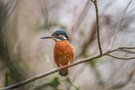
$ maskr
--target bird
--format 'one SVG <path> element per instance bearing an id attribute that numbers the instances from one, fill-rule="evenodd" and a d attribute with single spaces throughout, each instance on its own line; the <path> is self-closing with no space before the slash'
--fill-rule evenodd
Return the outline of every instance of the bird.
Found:
<path id="1" fill-rule="evenodd" d="M 67 76 L 68 74 L 68 68 L 63 68 L 66 66 L 68 66 L 73 63 L 74 59 L 74 49 L 72 45 L 69 41 L 69 37 L 67 33 L 63 30 L 58 30 L 54 31 L 50 36 L 45 37 L 41 37 L 41 39 L 51 39 L 55 41 L 55 44 L 53 52 L 54 52 L 54 61 L 58 68 L 59 67 L 60 67 L 59 74 L 62 76 Z"/>

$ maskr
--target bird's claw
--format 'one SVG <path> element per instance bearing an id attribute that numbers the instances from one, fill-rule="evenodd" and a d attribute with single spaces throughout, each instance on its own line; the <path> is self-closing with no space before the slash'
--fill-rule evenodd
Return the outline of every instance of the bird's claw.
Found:
<path id="1" fill-rule="evenodd" d="M 67 64 L 68 67 L 71 63 L 72 62 L 68 62 L 68 66 Z"/>
<path id="2" fill-rule="evenodd" d="M 63 65 L 59 64 L 61 69 L 65 68 L 64 67 Z"/>
<path id="3" fill-rule="evenodd" d="M 60 64 L 59 65 L 61 69 L 65 68 L 65 67 L 70 65 L 72 63 L 70 62 L 67 63 L 69 64 L 64 66 Z"/>

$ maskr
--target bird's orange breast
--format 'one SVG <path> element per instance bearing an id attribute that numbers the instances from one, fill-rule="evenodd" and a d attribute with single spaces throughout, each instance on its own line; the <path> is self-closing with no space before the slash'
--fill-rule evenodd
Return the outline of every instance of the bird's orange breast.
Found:
<path id="1" fill-rule="evenodd" d="M 66 40 L 62 40 L 64 41 L 60 41 L 56 42 L 54 49 L 54 58 L 55 62 L 59 68 L 60 65 L 64 66 L 69 64 L 67 63 L 72 63 L 74 59 L 74 51 L 72 45 Z"/>

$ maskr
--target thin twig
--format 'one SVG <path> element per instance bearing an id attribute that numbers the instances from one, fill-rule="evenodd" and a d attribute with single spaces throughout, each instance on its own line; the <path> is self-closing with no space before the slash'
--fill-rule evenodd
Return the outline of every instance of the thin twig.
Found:
<path id="1" fill-rule="evenodd" d="M 133 0 L 130 0 L 125 9 L 123 12 L 124 13 L 120 15 L 122 15 L 120 19 L 119 20 L 118 25 L 117 23 L 116 29 L 112 38 L 110 44 L 108 48 L 108 50 L 112 50 L 111 49 L 114 43 L 114 41 L 118 34 L 120 27 L 121 23 L 123 20 L 130 5 L 132 1 Z"/>
<path id="2" fill-rule="evenodd" d="M 119 49 L 135 49 L 135 47 L 119 47 Z"/>
<path id="3" fill-rule="evenodd" d="M 17 88 L 29 83 L 44 77 L 52 74 L 59 71 L 61 68 L 58 68 L 51 70 L 47 72 L 40 74 L 34 77 L 30 78 L 18 83 L 7 87 L 1 88 L 0 89 L 1 90 L 8 90 Z M 121 48 L 123 47 L 119 47 L 119 48 L 114 49 L 106 52 L 101 55 L 103 56 L 99 55 L 91 57 L 88 57 L 80 60 L 76 60 L 79 62 L 76 62 L 68 66 L 66 66 L 63 68 L 72 67 L 78 65 L 82 63 L 83 63 L 94 60 L 107 55 L 110 53 L 117 51 Z M 124 48 L 123 50 L 127 48 L 130 48 L 128 47 Z M 133 49 L 135 49 L 134 47 Z M 121 59 L 123 59 L 122 57 Z"/>
<path id="4" fill-rule="evenodd" d="M 133 54 L 135 54 L 135 51 L 132 51 L 127 48 L 125 48 L 121 47 L 120 49 L 119 47 L 117 51 L 122 52 Z M 133 48 L 133 47 L 132 46 L 132 48 Z M 130 49 L 131 49 L 131 48 L 130 47 Z"/>
<path id="5" fill-rule="evenodd" d="M 102 56 L 102 49 L 100 41 L 100 37 L 99 24 L 99 20 L 98 7 L 97 0 L 91 0 L 94 4 L 96 12 L 96 23 L 97 35 L 98 46 L 100 51 L 100 56 Z"/>
<path id="6" fill-rule="evenodd" d="M 135 54 L 135 52 L 133 51 L 123 49 L 125 50 L 121 50 L 120 48 L 119 52 L 120 51 L 127 53 Z"/>
<path id="7" fill-rule="evenodd" d="M 117 59 L 128 60 L 135 59 L 135 57 L 129 57 L 127 58 L 123 57 L 119 57 L 112 55 L 108 54 L 106 55 Z"/>
<path id="8" fill-rule="evenodd" d="M 85 18 L 85 17 L 87 14 L 90 7 L 90 2 L 91 1 L 87 0 L 87 2 L 86 2 L 84 7 L 83 7 L 82 11 L 78 17 L 75 23 L 74 23 L 72 28 L 73 32 L 77 32 L 75 31 L 78 30 L 81 25 L 81 24 Z"/>

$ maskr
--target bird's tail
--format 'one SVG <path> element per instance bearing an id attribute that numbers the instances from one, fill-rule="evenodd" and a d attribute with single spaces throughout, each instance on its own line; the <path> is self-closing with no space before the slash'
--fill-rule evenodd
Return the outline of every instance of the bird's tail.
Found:
<path id="1" fill-rule="evenodd" d="M 64 76 L 68 75 L 68 68 L 64 68 L 59 70 L 59 74 L 62 76 Z"/>

